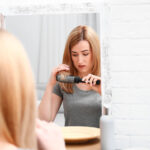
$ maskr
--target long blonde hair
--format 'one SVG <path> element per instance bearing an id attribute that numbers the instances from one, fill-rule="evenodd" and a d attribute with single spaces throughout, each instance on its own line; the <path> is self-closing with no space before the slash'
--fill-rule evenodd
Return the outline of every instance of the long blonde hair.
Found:
<path id="1" fill-rule="evenodd" d="M 0 30 L 0 137 L 4 139 L 6 141 L 18 147 L 25 148 L 36 149 L 35 125 L 36 110 L 35 99 L 35 90 L 33 77 L 30 65 L 26 56 L 24 49 L 19 41 L 12 35 L 6 31 L 2 30 Z"/>
<path id="2" fill-rule="evenodd" d="M 77 26 L 77 27 L 73 29 L 69 35 L 66 43 L 64 52 L 62 64 L 68 64 L 66 65 L 70 66 L 70 72 L 62 73 L 68 75 L 68 74 L 73 75 L 77 75 L 78 73 L 75 67 L 74 66 L 73 62 L 71 58 L 71 51 L 72 47 L 76 45 L 79 41 L 85 40 L 88 41 L 88 42 L 90 46 L 92 51 L 93 60 L 93 67 L 91 73 L 91 74 L 99 76 L 101 75 L 100 62 L 100 42 L 98 37 L 96 33 L 91 27 L 87 26 Z M 72 84 L 60 83 L 62 84 L 60 84 L 63 90 L 69 93 L 73 93 Z"/>

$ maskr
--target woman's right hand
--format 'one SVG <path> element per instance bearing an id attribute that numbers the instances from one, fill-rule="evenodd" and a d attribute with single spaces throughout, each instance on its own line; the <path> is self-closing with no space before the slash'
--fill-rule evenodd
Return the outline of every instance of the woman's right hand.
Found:
<path id="1" fill-rule="evenodd" d="M 49 80 L 49 84 L 53 86 L 56 84 L 56 76 L 59 72 L 64 71 L 69 71 L 70 69 L 68 65 L 64 64 L 60 64 L 58 67 L 54 68 L 51 74 L 51 76 Z"/>
<path id="2" fill-rule="evenodd" d="M 65 145 L 65 143 L 63 137 L 62 132 L 59 126 L 54 123 L 48 123 L 44 121 L 38 120 L 37 118 L 36 125 L 36 134 L 37 138 L 38 150 L 66 150 Z"/>

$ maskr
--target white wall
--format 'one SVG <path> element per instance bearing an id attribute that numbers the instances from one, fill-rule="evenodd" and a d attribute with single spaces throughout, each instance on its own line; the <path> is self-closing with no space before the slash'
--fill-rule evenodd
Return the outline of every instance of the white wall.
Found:
<path id="1" fill-rule="evenodd" d="M 150 0 L 124 0 L 120 1 L 118 0 L 114 0 L 110 2 L 111 10 L 111 36 L 110 61 L 112 81 L 111 83 L 112 87 L 113 109 L 113 114 L 115 118 L 115 123 L 116 145 L 116 149 L 120 149 L 130 147 L 146 147 L 150 149 Z"/>

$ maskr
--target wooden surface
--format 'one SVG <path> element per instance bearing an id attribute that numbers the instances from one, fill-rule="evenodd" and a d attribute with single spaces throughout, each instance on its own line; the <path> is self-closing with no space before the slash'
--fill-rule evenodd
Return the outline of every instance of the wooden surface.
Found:
<path id="1" fill-rule="evenodd" d="M 93 139 L 95 140 L 91 140 L 85 143 L 81 144 L 66 144 L 66 149 L 69 150 L 101 150 L 100 143 L 100 139 Z"/>
<path id="2" fill-rule="evenodd" d="M 98 128 L 93 127 L 77 126 L 66 126 L 68 127 L 63 127 L 61 128 L 63 135 L 64 138 L 66 143 L 72 144 L 79 143 L 77 144 L 81 143 L 84 143 L 89 142 L 89 141 L 100 137 L 100 129 Z"/>

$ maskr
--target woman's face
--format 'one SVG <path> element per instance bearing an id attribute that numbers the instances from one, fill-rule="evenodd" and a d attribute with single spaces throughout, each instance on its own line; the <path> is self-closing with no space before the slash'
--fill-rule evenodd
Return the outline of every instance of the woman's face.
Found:
<path id="1" fill-rule="evenodd" d="M 74 46 L 72 47 L 71 52 L 71 57 L 74 65 L 78 72 L 78 75 L 81 76 L 85 76 L 90 73 L 91 73 L 92 65 L 93 64 L 92 61 L 92 52 L 89 44 L 88 41 L 84 40 L 83 40 L 79 42 Z"/>

